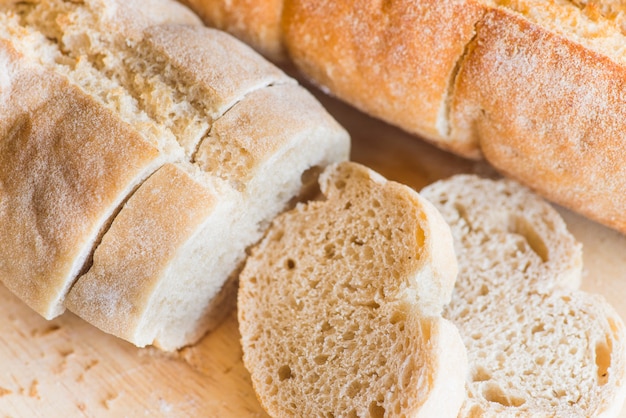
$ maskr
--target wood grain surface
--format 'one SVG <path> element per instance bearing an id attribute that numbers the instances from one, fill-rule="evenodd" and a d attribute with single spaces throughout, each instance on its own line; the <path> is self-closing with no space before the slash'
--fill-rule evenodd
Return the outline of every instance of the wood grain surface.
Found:
<path id="1" fill-rule="evenodd" d="M 266 417 L 259 405 L 251 388 L 249 377 L 241 361 L 241 352 L 235 312 L 215 331 L 193 346 L 172 354 L 165 354 L 151 348 L 142 349 L 103 333 L 68 312 L 53 321 L 43 320 L 0 285 L 0 417 L 212 417 Z M 351 133 L 353 140 L 353 160 L 366 164 L 389 178 L 418 189 L 435 180 L 459 173 L 494 174 L 488 166 L 454 157 L 385 124 L 371 119 L 344 105 L 326 97 L 318 96 L 325 106 Z M 584 245 L 585 275 L 582 288 L 604 295 L 626 319 L 626 237 L 560 208 L 571 230 Z M 626 410 L 620 416 L 626 418 Z"/>

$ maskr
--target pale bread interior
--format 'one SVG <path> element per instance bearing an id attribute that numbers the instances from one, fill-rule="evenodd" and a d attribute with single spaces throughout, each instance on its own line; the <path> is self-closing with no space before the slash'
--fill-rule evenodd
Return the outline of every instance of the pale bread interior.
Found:
<path id="1" fill-rule="evenodd" d="M 467 385 L 468 396 L 460 416 L 495 416 L 502 414 L 513 416 L 615 416 L 622 406 L 625 394 L 626 353 L 624 324 L 615 311 L 600 297 L 577 290 L 582 269 L 581 249 L 554 208 L 526 188 L 511 180 L 490 180 L 462 174 L 427 186 L 421 193 L 435 204 L 451 227 L 459 262 L 459 274 L 451 302 L 444 310 L 444 316 L 458 326 L 468 351 L 470 373 Z"/>
<path id="2" fill-rule="evenodd" d="M 456 329 L 439 315 L 449 297 L 455 278 L 455 259 L 449 232 L 436 211 L 408 187 L 387 181 L 372 171 L 353 162 L 327 168 L 320 181 L 324 199 L 299 205 L 274 221 L 267 235 L 248 259 L 240 278 L 238 309 L 245 363 L 262 404 L 272 416 L 456 416 L 462 398 L 465 356 Z"/>

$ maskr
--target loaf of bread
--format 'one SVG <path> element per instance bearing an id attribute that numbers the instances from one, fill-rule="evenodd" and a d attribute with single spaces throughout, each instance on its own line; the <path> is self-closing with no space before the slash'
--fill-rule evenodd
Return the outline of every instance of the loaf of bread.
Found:
<path id="1" fill-rule="evenodd" d="M 288 56 L 305 76 L 325 90 L 364 111 L 402 128 L 443 148 L 468 157 L 485 158 L 501 172 L 522 182 L 547 198 L 622 232 L 626 232 L 626 166 L 621 161 L 626 153 L 626 131 L 622 128 L 626 114 L 626 64 L 623 46 L 626 42 L 626 5 L 618 0 L 573 1 L 559 0 L 405 0 L 383 3 L 360 0 L 316 1 L 311 0 L 265 1 L 186 0 L 209 24 L 231 31 L 275 59 Z M 263 7 L 265 19 L 263 26 L 253 17 Z"/>
<path id="2" fill-rule="evenodd" d="M 519 417 L 538 416 L 571 417 L 610 417 L 619 415 L 626 396 L 626 334 L 623 322 L 603 298 L 578 290 L 582 272 L 581 248 L 568 231 L 562 219 L 551 206 L 524 187 L 511 180 L 489 180 L 470 175 L 460 175 L 428 185 L 421 193 L 435 205 L 451 227 L 459 266 L 459 273 L 450 304 L 445 307 L 443 315 L 457 326 L 467 349 L 470 372 L 466 386 L 467 396 L 459 417 L 498 416 Z"/>
<path id="3" fill-rule="evenodd" d="M 153 344 L 169 351 L 193 342 L 228 311 L 219 307 L 234 293 L 234 281 L 249 246 L 258 240 L 271 220 L 292 203 L 323 166 L 348 158 L 349 140 L 347 134 L 303 88 L 247 46 L 227 34 L 205 27 L 189 9 L 171 0 L 4 1 L 0 5 L 0 199 L 0 281 L 46 319 L 61 314 L 66 307 L 98 327 L 141 346 Z"/>
<path id="4" fill-rule="evenodd" d="M 244 361 L 260 401 L 269 414 L 276 417 L 353 416 L 456 417 L 465 396 L 464 385 L 467 369 L 466 354 L 457 329 L 441 317 L 442 307 L 449 301 L 457 271 L 457 267 L 450 229 L 433 206 L 408 187 L 388 181 L 373 171 L 355 163 L 348 162 L 328 167 L 320 177 L 321 199 L 302 204 L 276 218 L 265 237 L 248 258 L 240 278 L 238 313 Z"/>

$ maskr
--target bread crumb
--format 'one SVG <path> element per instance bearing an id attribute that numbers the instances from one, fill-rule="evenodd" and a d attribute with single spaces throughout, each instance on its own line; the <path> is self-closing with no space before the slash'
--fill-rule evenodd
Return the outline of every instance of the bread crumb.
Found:
<path id="1" fill-rule="evenodd" d="M 95 359 L 94 359 L 90 361 L 91 362 L 87 364 L 84 369 L 86 371 L 88 371 L 92 368 L 99 364 L 99 360 Z"/>
<path id="2" fill-rule="evenodd" d="M 70 356 L 74 354 L 74 350 L 70 348 L 68 349 L 60 349 L 58 352 L 61 357 L 65 358 Z"/>
<path id="3" fill-rule="evenodd" d="M 32 398 L 41 399 L 41 398 L 38 391 L 38 384 L 39 384 L 37 379 L 35 379 L 31 384 L 29 391 L 29 396 Z"/>
<path id="4" fill-rule="evenodd" d="M 159 407 L 160 411 L 164 413 L 168 413 L 172 412 L 173 408 L 171 404 L 165 400 L 161 398 L 159 398 Z"/>
<path id="5" fill-rule="evenodd" d="M 108 410 L 110 409 L 110 404 L 114 401 L 119 397 L 119 394 L 117 393 L 110 393 L 102 400 L 102 404 L 105 409 Z"/>
<path id="6" fill-rule="evenodd" d="M 163 351 L 158 349 L 153 346 L 148 346 L 137 350 L 137 354 L 141 357 L 150 357 L 163 359 L 174 360 L 180 360 L 181 358 L 178 351 L 173 351 L 169 352 Z"/>
<path id="7" fill-rule="evenodd" d="M 36 329 L 34 329 L 31 333 L 33 337 L 43 337 L 56 332 L 57 331 L 61 329 L 61 326 L 57 324 L 52 324 L 46 328 L 42 330 Z"/>

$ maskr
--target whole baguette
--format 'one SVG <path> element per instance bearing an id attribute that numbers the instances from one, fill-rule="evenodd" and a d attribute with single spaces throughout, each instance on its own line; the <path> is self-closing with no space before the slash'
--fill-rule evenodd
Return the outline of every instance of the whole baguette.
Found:
<path id="1" fill-rule="evenodd" d="M 320 1 L 303 0 L 260 2 L 234 2 L 219 0 L 189 0 L 190 5 L 211 25 L 230 30 L 273 58 L 289 57 L 304 75 L 324 90 L 368 113 L 417 135 L 442 148 L 470 158 L 484 158 L 503 173 L 522 182 L 547 198 L 617 230 L 626 233 L 626 170 L 621 158 L 626 152 L 626 134 L 622 122 L 626 113 L 626 56 L 623 51 L 626 6 L 619 1 L 460 0 L 407 0 L 380 3 L 361 0 Z M 270 37 L 260 36 L 261 27 L 249 21 L 261 2 L 274 13 L 262 31 L 276 33 Z"/>
<path id="2" fill-rule="evenodd" d="M 45 318 L 54 318 L 67 308 L 100 328 L 140 346 L 153 344 L 169 351 L 194 342 L 226 314 L 225 303 L 234 303 L 234 279 L 249 246 L 259 239 L 272 218 L 289 206 L 320 168 L 348 158 L 349 137 L 312 96 L 287 75 L 230 35 L 205 27 L 189 9 L 171 0 L 92 0 L 80 1 L 0 1 L 0 159 L 1 223 L 6 226 L 0 233 L 0 281 Z"/>

